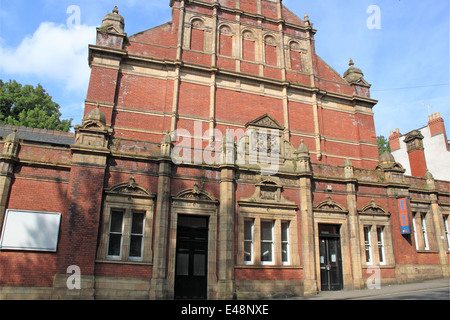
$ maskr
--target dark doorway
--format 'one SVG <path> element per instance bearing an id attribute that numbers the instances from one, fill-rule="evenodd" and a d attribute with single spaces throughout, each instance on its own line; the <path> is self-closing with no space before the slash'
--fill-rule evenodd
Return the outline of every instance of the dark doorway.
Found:
<path id="1" fill-rule="evenodd" d="M 319 237 L 320 261 L 321 291 L 336 291 L 343 290 L 341 249 L 339 231 L 340 225 L 319 225 Z"/>
<path id="2" fill-rule="evenodd" d="M 198 216 L 178 215 L 177 240 L 176 261 L 175 284 L 175 299 L 207 299 L 207 263 L 208 241 L 208 218 Z"/>

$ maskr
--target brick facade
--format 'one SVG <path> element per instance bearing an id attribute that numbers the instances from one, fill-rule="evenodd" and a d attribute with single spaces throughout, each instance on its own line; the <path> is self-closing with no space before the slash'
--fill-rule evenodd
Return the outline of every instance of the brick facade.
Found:
<path id="1" fill-rule="evenodd" d="M 57 252 L 0 251 L 0 298 L 88 298 L 173 299 L 179 291 L 180 231 L 184 219 L 199 217 L 207 219 L 205 266 L 206 297 L 210 299 L 255 298 L 267 297 L 276 293 L 310 295 L 326 289 L 323 284 L 321 240 L 329 239 L 324 230 L 337 230 L 333 237 L 339 241 L 340 289 L 363 288 L 374 267 L 379 270 L 382 283 L 397 283 L 436 277 L 448 277 L 450 256 L 445 238 L 445 223 L 448 219 L 450 203 L 450 183 L 427 177 L 409 177 L 390 154 L 378 155 L 372 108 L 378 102 L 370 98 L 370 86 L 351 60 L 349 69 L 342 77 L 316 55 L 314 47 L 315 30 L 308 17 L 300 19 L 279 1 L 259 0 L 192 1 L 172 0 L 173 21 L 128 37 L 124 31 L 124 20 L 116 10 L 106 16 L 98 32 L 96 45 L 90 45 L 89 62 L 92 70 L 83 123 L 76 127 L 72 144 L 34 143 L 31 135 L 11 134 L 0 145 L 3 150 L 0 160 L 0 218 L 3 222 L 7 210 L 28 210 L 62 213 Z M 426 220 L 427 244 L 415 233 L 401 235 L 397 197 L 406 197 L 415 226 Z M 277 170 L 267 173 L 259 154 L 253 155 L 252 133 L 257 133 L 272 131 L 271 163 Z M 65 285 L 71 274 L 67 269 L 77 265 L 81 272 L 81 289 L 71 290 Z M 179 154 L 184 160 L 179 162 L 171 156 L 188 143 Z M 118 216 L 121 220 L 121 230 L 112 227 Z M 118 248 L 113 244 L 118 235 L 121 239 Z M 143 218 L 140 230 L 134 220 Z"/>

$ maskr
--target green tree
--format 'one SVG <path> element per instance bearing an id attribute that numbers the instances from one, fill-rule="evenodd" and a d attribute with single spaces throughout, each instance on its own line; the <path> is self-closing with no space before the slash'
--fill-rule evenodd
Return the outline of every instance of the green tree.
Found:
<path id="1" fill-rule="evenodd" d="M 23 86 L 15 81 L 4 82 L 0 79 L 0 123 L 4 124 L 44 129 L 68 132 L 72 126 L 73 119 L 67 120 L 61 120 L 60 106 L 56 103 L 52 101 L 52 97 L 46 92 L 40 84 L 35 88 L 30 85 Z"/>
<path id="2" fill-rule="evenodd" d="M 380 155 L 387 151 L 390 152 L 391 152 L 391 149 L 389 141 L 385 137 L 381 135 L 382 136 L 378 136 L 377 139 L 379 155 Z"/>

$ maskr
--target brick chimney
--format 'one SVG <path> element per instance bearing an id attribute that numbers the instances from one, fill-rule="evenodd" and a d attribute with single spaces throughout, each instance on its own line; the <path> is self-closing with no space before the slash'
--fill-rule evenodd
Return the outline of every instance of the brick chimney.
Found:
<path id="1" fill-rule="evenodd" d="M 434 136 L 439 134 L 443 134 L 444 136 L 444 140 L 446 143 L 446 147 L 448 151 L 448 146 L 446 132 L 445 128 L 444 121 L 441 117 L 439 112 L 438 112 L 431 115 L 429 115 L 429 120 L 428 125 L 430 132 L 431 136 Z"/>
<path id="2" fill-rule="evenodd" d="M 419 130 L 414 130 L 409 133 L 405 135 L 404 143 L 406 143 L 409 160 L 410 163 L 411 175 L 417 177 L 424 177 L 427 171 L 427 167 L 425 155 L 424 151 L 423 142 L 424 137 Z"/>
<path id="3" fill-rule="evenodd" d="M 389 141 L 391 149 L 391 151 L 394 151 L 400 149 L 400 139 L 401 135 L 398 128 L 397 128 L 395 132 L 393 131 L 390 132 Z"/>

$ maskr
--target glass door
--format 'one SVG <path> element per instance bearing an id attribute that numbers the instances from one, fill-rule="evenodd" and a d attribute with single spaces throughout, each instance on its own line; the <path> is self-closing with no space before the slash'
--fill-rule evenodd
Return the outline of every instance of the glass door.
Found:
<path id="1" fill-rule="evenodd" d="M 319 247 L 320 265 L 321 287 L 322 291 L 335 291 L 342 290 L 343 286 L 342 275 L 342 264 L 341 257 L 340 238 L 338 232 L 322 232 L 319 237 Z"/>

